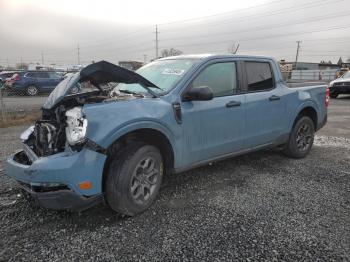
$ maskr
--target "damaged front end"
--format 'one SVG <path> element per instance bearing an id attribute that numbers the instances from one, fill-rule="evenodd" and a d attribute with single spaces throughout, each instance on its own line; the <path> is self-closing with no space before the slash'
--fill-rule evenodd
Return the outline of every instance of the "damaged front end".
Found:
<path id="1" fill-rule="evenodd" d="M 43 157 L 62 152 L 69 146 L 73 149 L 77 146 L 81 145 L 85 142 L 85 138 L 88 122 L 84 116 L 82 111 L 82 107 L 74 107 L 71 109 L 66 110 L 65 106 L 61 106 L 55 109 L 54 117 L 50 117 L 39 120 L 32 126 L 22 133 L 21 138 L 25 151 L 31 161 L 35 161 L 39 157 Z"/>
<path id="2" fill-rule="evenodd" d="M 89 126 L 89 122 L 84 113 L 84 105 L 96 103 L 113 103 L 120 100 L 139 99 L 147 94 L 112 94 L 116 87 L 115 83 L 138 83 L 147 90 L 154 85 L 146 79 L 135 73 L 107 62 L 103 61 L 88 66 L 81 71 L 68 77 L 61 82 L 50 95 L 42 108 L 42 118 L 21 134 L 23 149 L 8 158 L 6 164 L 6 174 L 18 181 L 24 190 L 38 200 L 41 206 L 56 209 L 80 209 L 102 200 L 102 179 L 104 164 L 107 156 L 105 149 L 86 137 Z M 149 96 L 153 96 L 152 92 L 147 91 Z M 88 182 L 89 187 L 82 186 Z"/>
<path id="3" fill-rule="evenodd" d="M 118 89 L 114 92 L 116 87 L 116 83 L 138 84 L 144 88 L 150 96 L 158 96 L 150 88 L 158 88 L 152 83 L 137 73 L 128 70 L 105 61 L 101 61 L 87 66 L 78 73 L 69 76 L 61 82 L 49 96 L 42 109 L 42 118 L 22 134 L 22 142 L 34 152 L 39 157 L 47 156 L 65 151 L 69 147 L 72 149 L 78 149 L 86 142 L 85 138 L 88 126 L 88 119 L 84 116 L 83 107 L 85 104 L 110 102 L 140 98 L 144 97 L 145 95 L 133 93 L 120 93 Z"/>

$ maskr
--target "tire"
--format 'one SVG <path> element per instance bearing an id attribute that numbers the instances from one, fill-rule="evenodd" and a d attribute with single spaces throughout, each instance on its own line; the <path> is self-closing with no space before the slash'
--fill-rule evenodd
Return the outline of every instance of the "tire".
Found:
<path id="1" fill-rule="evenodd" d="M 337 98 L 339 94 L 337 93 L 330 93 L 330 97 L 334 99 Z"/>
<path id="2" fill-rule="evenodd" d="M 39 92 L 38 88 L 36 86 L 32 85 L 31 85 L 27 87 L 26 90 L 26 94 L 29 96 L 36 96 Z"/>
<path id="3" fill-rule="evenodd" d="M 315 129 L 314 124 L 310 117 L 306 116 L 302 116 L 297 119 L 295 124 L 292 130 L 288 141 L 284 148 L 284 154 L 290 157 L 295 158 L 303 158 L 307 156 L 311 149 L 313 144 L 314 138 Z"/>
<path id="4" fill-rule="evenodd" d="M 112 158 L 105 184 L 105 191 L 106 201 L 111 208 L 119 213 L 130 216 L 133 216 L 143 212 L 153 203 L 159 191 L 163 175 L 163 162 L 162 157 L 158 149 L 153 146 L 138 142 L 133 142 L 122 150 Z"/>

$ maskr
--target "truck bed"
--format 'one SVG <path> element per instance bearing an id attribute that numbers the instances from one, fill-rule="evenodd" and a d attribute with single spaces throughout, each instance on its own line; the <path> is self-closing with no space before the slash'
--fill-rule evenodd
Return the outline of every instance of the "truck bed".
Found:
<path id="1" fill-rule="evenodd" d="M 328 83 L 323 81 L 290 81 L 285 84 L 290 88 L 298 88 L 302 87 L 317 86 L 327 86 Z"/>

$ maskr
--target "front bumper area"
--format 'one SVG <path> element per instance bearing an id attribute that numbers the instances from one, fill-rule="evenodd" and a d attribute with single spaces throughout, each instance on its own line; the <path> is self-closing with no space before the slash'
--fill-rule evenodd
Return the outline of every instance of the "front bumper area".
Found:
<path id="1" fill-rule="evenodd" d="M 7 159 L 5 169 L 5 174 L 17 180 L 22 188 L 41 206 L 52 209 L 58 209 L 81 210 L 91 206 L 102 200 L 102 179 L 103 171 L 106 155 L 84 148 L 79 152 L 63 152 L 45 157 L 41 157 L 34 161 L 23 161 L 23 156 L 27 155 L 24 151 L 20 151 L 12 155 Z M 78 184 L 86 181 L 91 182 L 93 186 L 89 189 L 81 189 Z"/>
<path id="2" fill-rule="evenodd" d="M 24 184 L 20 182 L 19 186 L 23 189 L 25 194 L 26 194 L 26 198 L 30 197 L 34 202 L 40 206 L 48 209 L 59 210 L 66 210 L 81 211 L 93 206 L 101 202 L 103 198 L 102 194 L 100 194 L 89 197 L 82 196 L 77 194 L 73 191 L 67 188 L 67 189 L 56 190 L 45 192 L 37 192 L 29 185 Z"/>

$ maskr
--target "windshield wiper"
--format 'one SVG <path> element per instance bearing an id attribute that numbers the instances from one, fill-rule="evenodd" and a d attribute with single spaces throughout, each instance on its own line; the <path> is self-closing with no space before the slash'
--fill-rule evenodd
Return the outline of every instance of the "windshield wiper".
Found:
<path id="1" fill-rule="evenodd" d="M 128 90 L 122 89 L 118 89 L 118 91 L 123 93 L 130 94 L 137 96 L 142 96 L 143 97 L 145 96 L 141 93 Z"/>

